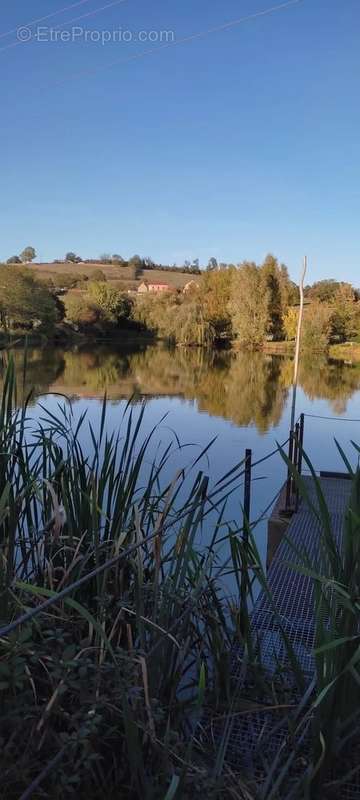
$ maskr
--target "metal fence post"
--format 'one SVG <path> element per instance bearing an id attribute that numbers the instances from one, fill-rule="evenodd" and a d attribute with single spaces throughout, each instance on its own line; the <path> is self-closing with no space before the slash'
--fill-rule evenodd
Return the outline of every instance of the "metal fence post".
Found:
<path id="1" fill-rule="evenodd" d="M 245 471 L 244 490 L 243 519 L 244 529 L 247 539 L 247 525 L 250 521 L 251 499 L 251 484 L 252 462 L 252 449 L 246 449 L 245 456 Z"/>
<path id="2" fill-rule="evenodd" d="M 249 583 L 248 566 L 248 555 L 247 551 L 249 527 L 250 523 L 251 499 L 251 485 L 252 463 L 252 449 L 246 449 L 245 454 L 245 467 L 244 486 L 243 509 L 243 540 L 244 546 L 242 550 L 241 561 L 242 572 L 241 577 L 241 595 L 240 618 L 240 629 L 243 636 L 246 635 L 248 627 L 248 606 L 247 599 Z"/>
<path id="3" fill-rule="evenodd" d="M 292 475 L 290 465 L 288 469 L 286 489 L 286 497 L 285 508 L 286 512 L 291 512 L 291 499 L 292 479 Z M 291 464 L 293 463 L 293 446 L 294 448 L 293 433 L 290 429 L 289 444 L 289 450 L 288 457 Z"/>
<path id="4" fill-rule="evenodd" d="M 298 475 L 301 476 L 302 470 L 303 445 L 304 433 L 304 415 L 303 412 L 300 416 L 300 423 L 297 424 L 297 449 L 295 465 L 298 471 Z M 299 506 L 299 500 L 300 496 L 299 491 L 299 487 L 297 487 L 296 496 L 295 511 L 298 512 Z"/>
<path id="5" fill-rule="evenodd" d="M 305 416 L 303 412 L 300 416 L 299 437 L 298 460 L 297 468 L 300 476 L 302 473 L 303 445 L 304 439 L 304 424 Z"/>

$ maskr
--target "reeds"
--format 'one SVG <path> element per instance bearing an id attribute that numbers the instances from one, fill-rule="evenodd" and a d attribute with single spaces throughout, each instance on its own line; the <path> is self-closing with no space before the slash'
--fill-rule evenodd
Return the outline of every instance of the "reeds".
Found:
<path id="1" fill-rule="evenodd" d="M 317 512 L 321 522 L 323 557 L 321 564 L 311 564 L 305 553 L 293 567 L 310 573 L 315 583 L 316 674 L 309 685 L 285 630 L 279 625 L 294 678 L 293 692 L 265 670 L 251 621 L 254 587 L 270 590 L 257 552 L 253 528 L 227 519 L 228 496 L 239 489 L 245 464 L 239 463 L 214 485 L 200 468 L 204 453 L 170 479 L 169 464 L 181 447 L 178 439 L 155 451 L 151 448 L 157 429 L 144 433 L 144 406 L 127 405 L 116 433 L 108 434 L 105 397 L 97 432 L 84 415 L 76 421 L 70 403 L 61 397 L 55 413 L 44 406 L 38 424 L 30 420 L 26 402 L 18 408 L 14 367 L 9 359 L 0 412 L 0 718 L 2 793 L 9 800 L 30 797 L 126 798 L 137 800 L 179 800 L 205 792 L 210 798 L 276 798 L 317 797 L 324 787 L 346 775 L 331 777 L 329 767 L 341 754 L 341 740 L 350 741 L 359 724 L 359 563 L 360 477 L 354 473 L 352 501 L 346 518 L 342 548 L 337 547 L 319 482 Z M 281 713 L 293 745 L 290 755 L 280 751 L 270 764 L 264 756 L 264 778 L 229 768 L 226 753 L 238 715 L 256 715 L 261 707 Z M 222 577 L 233 570 L 239 594 L 230 601 L 225 597 Z M 240 653 L 241 677 L 234 678 L 232 663 L 235 643 Z M 306 503 L 306 487 L 300 476 L 293 474 Z M 209 720 L 217 720 L 218 736 L 205 735 L 214 729 Z"/>

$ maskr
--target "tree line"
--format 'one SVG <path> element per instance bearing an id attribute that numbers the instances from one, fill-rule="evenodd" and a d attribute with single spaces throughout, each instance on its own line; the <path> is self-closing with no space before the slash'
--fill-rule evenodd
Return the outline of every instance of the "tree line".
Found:
<path id="1" fill-rule="evenodd" d="M 58 264 L 63 264 L 63 263 L 75 265 L 80 264 L 100 264 L 108 266 L 131 267 L 138 276 L 142 270 L 159 270 L 188 272 L 190 274 L 200 274 L 201 271 L 199 259 L 185 260 L 183 266 L 179 266 L 175 264 L 170 265 L 165 265 L 157 263 L 150 257 L 142 257 L 136 254 L 127 259 L 118 254 L 102 253 L 98 258 L 84 259 L 74 251 L 68 251 L 65 255 L 63 259 L 56 259 L 51 263 Z M 16 265 L 32 263 L 38 256 L 34 247 L 28 246 L 18 255 L 13 255 L 6 260 L 7 265 L 15 264 Z M 219 268 L 216 259 L 210 259 L 208 269 Z"/>
<path id="2" fill-rule="evenodd" d="M 290 280 L 287 267 L 269 253 L 262 264 L 258 265 L 254 262 L 244 262 L 236 267 L 232 265 L 226 269 L 206 271 L 201 281 L 186 295 L 166 295 L 156 299 L 146 296 L 137 304 L 135 312 L 142 323 L 162 336 L 183 344 L 213 345 L 222 342 L 236 342 L 241 346 L 254 349 L 262 347 L 265 342 L 293 341 L 296 335 L 299 307 L 299 287 Z M 328 280 L 315 283 L 312 287 L 307 287 L 303 342 L 306 348 L 324 350 L 331 341 L 342 342 L 360 336 L 360 294 L 348 283 Z"/>
<path id="3" fill-rule="evenodd" d="M 212 346 L 235 343 L 244 348 L 260 349 L 265 342 L 291 341 L 295 339 L 298 319 L 299 289 L 289 276 L 288 269 L 272 255 L 268 255 L 262 263 L 249 262 L 203 271 L 200 278 L 195 277 L 188 285 L 185 293 L 179 290 L 155 296 L 125 292 L 116 282 L 107 280 L 104 271 L 100 269 L 93 270 L 91 277 L 75 272 L 54 273 L 53 277 L 40 281 L 32 270 L 24 265 L 2 265 L 0 272 L 0 324 L 3 330 L 34 329 L 50 332 L 59 321 L 88 334 L 129 326 L 182 345 Z M 342 342 L 360 337 L 360 294 L 349 283 L 327 280 L 318 282 L 306 288 L 303 342 L 306 348 L 324 350 L 330 342 Z"/>

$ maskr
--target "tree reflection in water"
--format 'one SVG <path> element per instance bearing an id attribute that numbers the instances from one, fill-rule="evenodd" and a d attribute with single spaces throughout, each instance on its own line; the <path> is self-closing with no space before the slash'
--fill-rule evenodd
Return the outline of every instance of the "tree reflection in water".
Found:
<path id="1" fill-rule="evenodd" d="M 39 395 L 49 392 L 62 393 L 70 397 L 77 396 L 87 398 L 101 397 L 106 390 L 109 401 L 117 401 L 124 398 L 179 397 L 196 402 L 199 410 L 228 420 L 239 426 L 255 426 L 261 434 L 280 422 L 287 401 L 293 375 L 293 362 L 291 358 L 260 353 L 208 351 L 198 348 L 179 348 L 171 350 L 162 345 L 139 348 L 90 345 L 75 349 L 49 348 L 27 350 L 26 386 L 21 386 L 24 358 L 24 351 L 13 350 L 18 375 L 19 395 L 34 390 L 33 403 Z M 311 400 L 327 399 L 334 414 L 345 413 L 347 402 L 360 387 L 360 365 L 353 365 L 316 355 L 302 357 L 299 380 L 300 385 Z M 2 381 L 3 369 L 0 361 L 0 381 Z M 2 353 L 2 363 L 8 357 Z"/>

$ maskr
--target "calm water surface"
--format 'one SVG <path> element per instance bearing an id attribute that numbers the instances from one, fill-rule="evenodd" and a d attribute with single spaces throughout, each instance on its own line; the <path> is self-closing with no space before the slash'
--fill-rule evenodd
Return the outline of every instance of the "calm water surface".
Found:
<path id="1" fill-rule="evenodd" d="M 152 445 L 152 455 L 177 434 L 182 444 L 190 445 L 174 455 L 167 469 L 173 471 L 187 463 L 212 439 L 217 437 L 201 466 L 214 482 L 242 459 L 246 448 L 252 448 L 254 461 L 267 454 L 288 437 L 289 428 L 293 363 L 291 359 L 259 353 L 208 353 L 199 349 L 167 349 L 163 346 L 133 347 L 117 347 L 93 345 L 74 349 L 49 348 L 29 350 L 25 392 L 33 387 L 34 393 L 31 414 L 36 418 L 43 416 L 42 405 L 58 414 L 58 403 L 64 403 L 61 394 L 71 398 L 75 417 L 86 410 L 89 419 L 95 427 L 99 424 L 101 402 L 105 391 L 109 400 L 107 424 L 109 432 L 119 428 L 126 403 L 131 397 L 136 410 L 142 399 L 147 400 L 143 436 L 161 420 Z M 305 448 L 317 469 L 344 470 L 334 442 L 335 435 L 346 450 L 351 453 L 350 439 L 360 442 L 360 423 L 343 421 L 360 418 L 360 365 L 331 361 L 322 357 L 310 356 L 302 360 L 297 401 L 297 412 L 333 418 L 329 420 L 307 417 L 305 427 Z M 286 475 L 281 457 L 276 456 L 256 469 L 252 493 L 252 519 L 257 518 L 278 490 Z M 228 515 L 239 518 L 243 490 L 241 486 L 230 502 Z M 266 522 L 258 527 L 257 537 L 260 550 L 264 555 L 266 547 Z M 14 355 L 19 371 L 23 363 L 23 351 L 15 350 Z"/>

